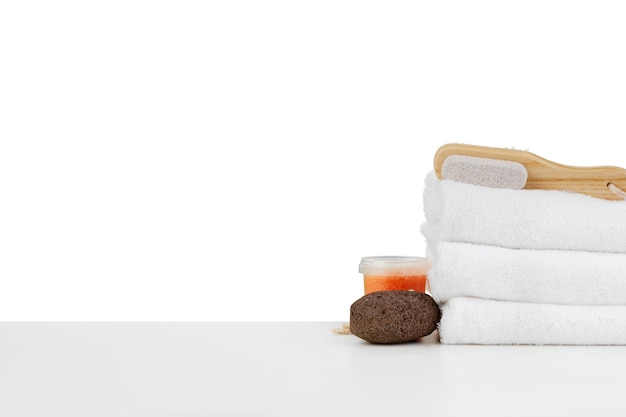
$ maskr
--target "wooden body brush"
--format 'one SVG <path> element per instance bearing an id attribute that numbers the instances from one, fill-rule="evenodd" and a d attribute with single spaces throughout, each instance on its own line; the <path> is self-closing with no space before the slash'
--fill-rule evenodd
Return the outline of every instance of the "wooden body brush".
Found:
<path id="1" fill-rule="evenodd" d="M 626 169 L 611 166 L 577 167 L 560 164 L 547 160 L 527 151 L 460 144 L 446 144 L 439 148 L 434 157 L 434 171 L 439 178 L 496 188 L 558 190 L 575 192 L 609 200 L 622 200 L 626 198 Z"/>

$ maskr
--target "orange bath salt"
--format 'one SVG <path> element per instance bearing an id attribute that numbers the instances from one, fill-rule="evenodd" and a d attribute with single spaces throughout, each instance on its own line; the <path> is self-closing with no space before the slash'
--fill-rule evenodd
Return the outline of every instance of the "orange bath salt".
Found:
<path id="1" fill-rule="evenodd" d="M 363 274 L 365 295 L 377 291 L 402 290 L 412 290 L 425 293 L 427 286 L 427 278 L 430 267 L 428 259 L 421 257 L 391 256 L 362 257 L 359 267 L 359 272 Z"/>
<path id="2" fill-rule="evenodd" d="M 426 289 L 427 275 L 423 274 L 415 275 L 368 275 L 364 274 L 364 292 L 367 294 L 378 291 L 399 290 L 412 290 L 425 293 Z"/>

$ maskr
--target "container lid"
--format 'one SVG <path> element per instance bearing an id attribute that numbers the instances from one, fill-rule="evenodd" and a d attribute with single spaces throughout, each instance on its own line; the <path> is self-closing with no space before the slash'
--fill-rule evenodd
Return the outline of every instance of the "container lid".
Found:
<path id="1" fill-rule="evenodd" d="M 421 274 L 426 274 L 430 266 L 427 258 L 421 257 L 393 256 L 374 256 L 362 258 L 359 267 L 359 272 L 364 274 L 373 275 L 398 275 Z"/>

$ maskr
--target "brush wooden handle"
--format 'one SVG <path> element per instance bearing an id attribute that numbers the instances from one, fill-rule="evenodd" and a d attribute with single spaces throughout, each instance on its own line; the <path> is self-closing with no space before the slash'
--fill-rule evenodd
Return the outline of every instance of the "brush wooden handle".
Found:
<path id="1" fill-rule="evenodd" d="M 434 169 L 437 176 L 442 179 L 441 169 L 444 161 L 449 155 L 461 155 L 517 162 L 522 164 L 527 168 L 528 176 L 524 189 L 535 189 L 558 190 L 575 192 L 609 200 L 621 200 L 622 198 L 618 196 L 608 188 L 608 184 L 612 183 L 620 189 L 626 191 L 626 169 L 612 166 L 578 167 L 560 164 L 538 156 L 530 152 L 519 150 L 460 144 L 447 144 L 442 146 L 437 150 L 434 160 Z"/>

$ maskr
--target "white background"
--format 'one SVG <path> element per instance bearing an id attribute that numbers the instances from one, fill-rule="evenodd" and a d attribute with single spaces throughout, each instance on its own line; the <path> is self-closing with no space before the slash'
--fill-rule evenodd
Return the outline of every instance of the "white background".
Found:
<path id="1" fill-rule="evenodd" d="M 201 1 L 11 2 L 0 4 L 0 320 L 347 320 L 350 304 L 362 295 L 362 282 L 357 270 L 360 257 L 374 255 L 424 255 L 425 243 L 419 231 L 423 218 L 421 194 L 436 149 L 449 141 L 526 149 L 551 160 L 572 165 L 626 165 L 626 24 L 626 6 L 617 1 L 475 1 L 417 2 L 319 1 Z"/>

